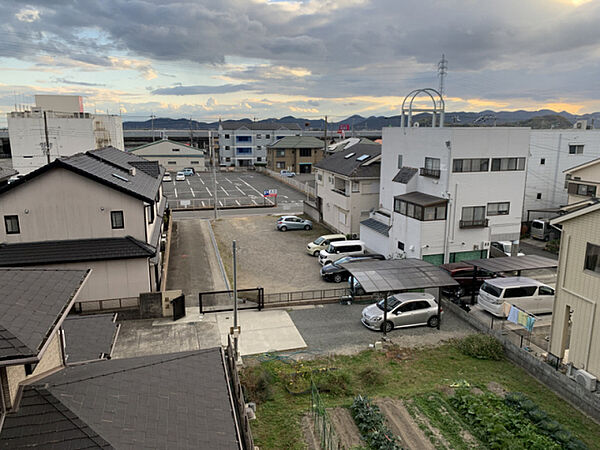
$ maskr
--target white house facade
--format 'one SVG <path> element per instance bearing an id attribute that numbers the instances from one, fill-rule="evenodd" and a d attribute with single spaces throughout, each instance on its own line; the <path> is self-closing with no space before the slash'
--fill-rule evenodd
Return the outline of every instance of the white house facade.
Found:
<path id="1" fill-rule="evenodd" d="M 421 258 L 437 264 L 487 256 L 491 241 L 508 240 L 519 242 L 527 159 L 529 144 L 529 129 L 523 128 L 383 128 L 379 209 L 361 223 L 360 236 L 371 250 L 392 257 Z"/>
<path id="2" fill-rule="evenodd" d="M 204 150 L 166 139 L 162 140 L 143 145 L 130 150 L 130 152 L 151 161 L 155 161 L 162 166 L 168 171 L 178 171 L 190 167 L 197 171 L 206 171 Z"/>

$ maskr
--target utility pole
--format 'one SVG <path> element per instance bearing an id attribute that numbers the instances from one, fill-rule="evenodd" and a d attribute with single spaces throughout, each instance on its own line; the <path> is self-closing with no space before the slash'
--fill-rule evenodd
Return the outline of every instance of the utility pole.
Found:
<path id="1" fill-rule="evenodd" d="M 190 147 L 193 147 L 193 139 L 192 122 L 192 118 L 190 117 L 189 125 L 190 131 Z"/>
<path id="2" fill-rule="evenodd" d="M 324 153 L 326 156 L 328 146 L 327 143 L 327 128 L 328 124 L 327 120 L 327 116 L 325 116 L 324 136 Z"/>
<path id="3" fill-rule="evenodd" d="M 238 357 L 238 337 L 239 333 L 238 324 L 238 306 L 237 283 L 236 244 L 236 240 L 233 240 L 233 277 L 234 311 L 233 326 L 234 348 L 234 357 L 237 363 Z"/>
<path id="4" fill-rule="evenodd" d="M 150 115 L 151 119 L 152 135 L 152 139 L 153 143 L 155 141 L 154 128 L 154 120 L 156 116 L 153 114 Z"/>
<path id="5" fill-rule="evenodd" d="M 211 160 L 213 175 L 213 188 L 214 194 L 213 198 L 214 202 L 214 220 L 218 219 L 217 200 L 217 195 L 216 172 L 216 157 L 213 144 L 212 135 L 212 130 L 208 130 L 209 148 L 209 152 L 211 156 Z"/>
<path id="6" fill-rule="evenodd" d="M 443 54 L 442 53 L 442 58 L 438 63 L 439 90 L 440 96 L 443 100 L 444 94 L 444 89 L 445 77 L 447 74 L 448 65 L 448 61 L 445 59 L 445 55 Z M 442 107 L 441 102 L 440 100 L 440 108 Z"/>
<path id="7" fill-rule="evenodd" d="M 47 120 L 47 114 L 45 110 L 43 113 L 44 121 L 45 141 L 45 153 L 47 158 L 47 162 L 49 165 L 51 161 L 50 152 L 50 146 L 48 129 Z"/>

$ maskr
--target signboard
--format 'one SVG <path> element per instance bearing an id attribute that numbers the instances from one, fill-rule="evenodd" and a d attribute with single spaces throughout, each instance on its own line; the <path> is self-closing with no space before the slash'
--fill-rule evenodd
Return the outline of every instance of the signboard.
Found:
<path id="1" fill-rule="evenodd" d="M 277 195 L 277 189 L 267 189 L 269 190 L 264 190 L 263 196 L 266 197 L 276 197 Z"/>
<path id="2" fill-rule="evenodd" d="M 348 124 L 339 124 L 338 130 L 341 131 L 341 130 L 348 131 L 350 130 L 350 125 Z"/>

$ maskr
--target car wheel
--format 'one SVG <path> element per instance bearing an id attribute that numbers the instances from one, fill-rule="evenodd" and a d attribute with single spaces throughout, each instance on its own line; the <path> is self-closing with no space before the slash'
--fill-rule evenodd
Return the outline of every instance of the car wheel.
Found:
<path id="1" fill-rule="evenodd" d="M 393 330 L 393 323 L 390 321 L 385 321 L 381 326 L 381 331 L 383 331 L 387 333 Z"/>
<path id="2" fill-rule="evenodd" d="M 550 238 L 549 236 L 545 236 L 544 239 L 545 242 L 548 242 Z"/>
<path id="3" fill-rule="evenodd" d="M 315 251 L 312 255 L 312 256 L 317 257 L 319 256 L 320 251 Z"/>
<path id="4" fill-rule="evenodd" d="M 305 224 L 304 229 L 308 231 L 309 230 L 311 229 L 310 225 L 306 225 Z"/>
<path id="5" fill-rule="evenodd" d="M 333 279 L 335 281 L 333 282 L 340 283 L 342 280 L 342 276 L 340 274 L 336 274 Z"/>
<path id="6" fill-rule="evenodd" d="M 438 326 L 439 322 L 439 317 L 437 316 L 434 316 L 430 317 L 427 323 L 428 326 L 432 328 L 436 328 Z"/>
<path id="7" fill-rule="evenodd" d="M 282 226 L 281 228 L 280 226 L 280 231 L 284 231 L 283 232 L 287 231 L 287 227 L 286 226 Z"/>

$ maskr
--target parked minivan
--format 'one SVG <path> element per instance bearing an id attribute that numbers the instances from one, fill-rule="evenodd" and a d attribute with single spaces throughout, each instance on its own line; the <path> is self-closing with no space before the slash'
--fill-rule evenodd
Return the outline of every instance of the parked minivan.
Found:
<path id="1" fill-rule="evenodd" d="M 507 277 L 505 278 L 496 278 L 485 281 L 480 288 L 477 302 L 479 306 L 497 317 L 505 317 L 504 312 L 503 303 L 507 302 L 529 313 L 534 314 L 551 313 L 553 308 L 554 296 L 554 289 L 536 280 L 525 277 Z"/>
<path id="2" fill-rule="evenodd" d="M 536 219 L 532 221 L 530 233 L 531 237 L 539 240 L 548 241 L 552 239 L 557 239 L 560 235 L 559 231 L 555 228 L 551 227 L 549 219 Z"/>
<path id="3" fill-rule="evenodd" d="M 330 234 L 321 236 L 314 241 L 307 244 L 307 252 L 313 256 L 317 257 L 321 251 L 327 248 L 331 242 L 335 242 L 345 240 L 347 239 L 345 235 L 341 234 Z"/>
<path id="4" fill-rule="evenodd" d="M 355 256 L 365 254 L 367 250 L 364 242 L 359 240 L 348 240 L 344 241 L 333 242 L 325 249 L 320 251 L 319 258 L 320 265 L 326 265 L 346 256 Z"/>

